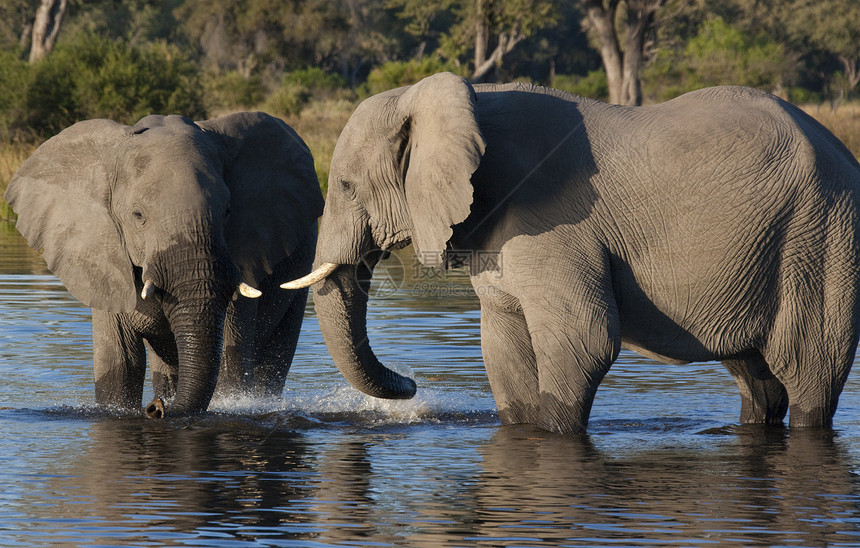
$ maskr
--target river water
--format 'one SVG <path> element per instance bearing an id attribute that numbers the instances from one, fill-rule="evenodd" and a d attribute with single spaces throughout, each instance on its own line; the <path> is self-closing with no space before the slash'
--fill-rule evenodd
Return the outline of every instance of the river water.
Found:
<path id="1" fill-rule="evenodd" d="M 206 416 L 157 422 L 96 409 L 93 404 L 90 310 L 82 307 L 7 225 L 0 246 L 0 546 L 308 546 L 697 546 L 718 544 L 788 546 L 860 546 L 860 375 L 854 371 L 842 396 L 832 433 L 737 426 L 740 400 L 731 377 L 716 363 L 668 367 L 624 351 L 599 389 L 587 436 L 560 437 L 526 426 L 500 427 L 481 360 L 478 304 L 462 271 L 437 276 L 414 266 L 408 253 L 389 258 L 377 272 L 369 312 L 369 333 L 373 346 L 384 362 L 411 369 L 420 387 L 416 399 L 389 403 L 366 397 L 349 387 L 335 369 L 320 336 L 312 305 L 308 306 L 298 350 L 281 400 L 215 400 Z"/>

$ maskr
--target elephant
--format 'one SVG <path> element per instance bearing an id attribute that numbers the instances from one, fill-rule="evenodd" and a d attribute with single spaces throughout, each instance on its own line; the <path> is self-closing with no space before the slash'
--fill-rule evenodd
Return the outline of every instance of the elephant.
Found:
<path id="1" fill-rule="evenodd" d="M 33 248 L 40 249 L 47 264 L 74 297 L 92 310 L 95 400 L 101 406 L 123 409 L 140 409 L 146 373 L 147 351 L 155 399 L 145 409 L 147 417 L 175 417 L 205 412 L 214 394 L 240 392 L 256 396 L 280 395 L 296 348 L 308 290 L 281 291 L 276 283 L 311 269 L 317 234 L 317 222 L 324 204 L 310 151 L 298 135 L 281 120 L 260 112 L 244 112 L 198 122 L 176 115 L 147 115 L 132 127 L 102 118 L 78 122 L 41 144 L 12 177 L 4 196 L 18 215 L 17 228 Z"/>
<path id="2" fill-rule="evenodd" d="M 559 433 L 584 433 L 598 386 L 623 347 L 670 365 L 721 360 L 739 386 L 742 423 L 781 424 L 790 410 L 789 427 L 832 427 L 832 419 L 855 354 L 860 314 L 860 165 L 840 141 L 801 110 L 766 92 L 732 86 L 701 89 L 657 105 L 622 107 L 528 84 L 474 85 L 451 73 L 438 73 L 411 85 L 372 96 L 357 105 L 334 149 L 313 273 L 281 286 L 293 289 L 315 283 L 314 305 L 327 348 L 340 371 L 356 388 L 379 398 L 409 398 L 415 394 L 416 382 L 382 366 L 367 342 L 366 321 L 367 292 L 375 260 L 362 260 L 373 247 L 386 252 L 411 243 L 423 267 L 467 267 L 481 307 L 481 351 L 502 424 L 529 423 Z"/>

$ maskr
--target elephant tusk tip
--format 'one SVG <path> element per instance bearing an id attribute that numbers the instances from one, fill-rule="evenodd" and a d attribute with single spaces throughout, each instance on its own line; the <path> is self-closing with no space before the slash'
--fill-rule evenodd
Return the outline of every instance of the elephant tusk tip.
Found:
<path id="1" fill-rule="evenodd" d="M 240 294 L 246 297 L 256 299 L 263 295 L 260 290 L 254 288 L 244 282 L 239 285 L 239 290 Z"/>
<path id="2" fill-rule="evenodd" d="M 145 300 L 153 296 L 155 292 L 155 286 L 151 280 L 147 280 L 144 284 L 144 286 L 141 292 L 141 298 Z"/>
<path id="3" fill-rule="evenodd" d="M 328 277 L 340 264 L 335 263 L 323 263 L 321 266 L 309 274 L 301 278 L 284 283 L 280 285 L 281 288 L 290 290 L 301 289 L 308 287 Z"/>

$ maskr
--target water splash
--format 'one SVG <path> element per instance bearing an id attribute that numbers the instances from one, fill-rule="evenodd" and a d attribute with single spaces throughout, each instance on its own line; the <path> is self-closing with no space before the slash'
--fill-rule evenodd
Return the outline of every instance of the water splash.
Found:
<path id="1" fill-rule="evenodd" d="M 243 395 L 215 398 L 210 405 L 209 412 L 233 415 L 263 415 L 278 414 L 296 422 L 311 425 L 338 425 L 375 426 L 407 424 L 474 423 L 492 423 L 498 421 L 493 401 L 486 393 L 456 392 L 421 387 L 414 398 L 407 400 L 385 400 L 366 395 L 348 385 L 332 384 L 308 390 L 307 386 L 297 390 L 286 389 L 282 398 L 261 399 Z"/>

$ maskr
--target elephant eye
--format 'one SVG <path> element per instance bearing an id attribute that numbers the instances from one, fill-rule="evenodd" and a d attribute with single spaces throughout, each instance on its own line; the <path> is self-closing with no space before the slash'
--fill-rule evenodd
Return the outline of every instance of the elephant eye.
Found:
<path id="1" fill-rule="evenodd" d="M 353 183 L 347 180 L 340 180 L 340 184 L 345 194 L 351 199 L 355 199 L 355 188 Z"/>
<path id="2" fill-rule="evenodd" d="M 132 216 L 134 220 L 137 224 L 142 225 L 146 222 L 145 218 L 143 214 L 140 210 L 135 210 L 132 212 Z"/>

